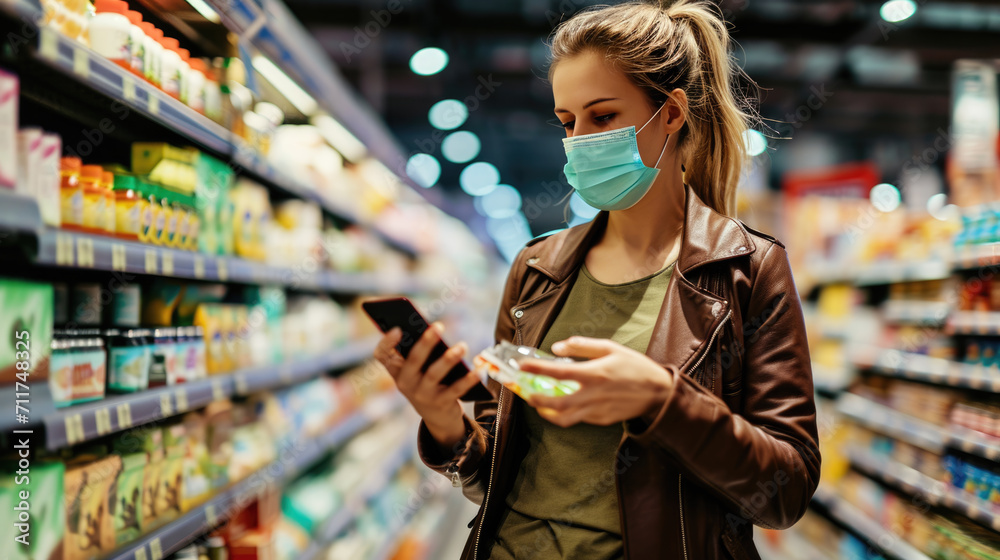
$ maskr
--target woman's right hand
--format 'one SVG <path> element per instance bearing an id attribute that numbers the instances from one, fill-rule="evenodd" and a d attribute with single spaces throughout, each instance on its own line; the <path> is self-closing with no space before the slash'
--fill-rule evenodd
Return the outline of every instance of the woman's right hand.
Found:
<path id="1" fill-rule="evenodd" d="M 463 341 L 452 347 L 422 373 L 421 368 L 438 342 L 444 326 L 437 321 L 427 329 L 412 348 L 407 358 L 403 358 L 395 348 L 402 338 L 402 331 L 398 328 L 391 329 L 379 342 L 374 353 L 375 358 L 386 367 L 400 391 L 423 419 L 426 426 L 443 451 L 451 452 L 452 448 L 467 437 L 463 418 L 464 412 L 458 399 L 480 381 L 474 372 L 470 372 L 450 385 L 444 385 L 440 383 L 450 370 L 462 360 L 467 351 L 467 346 Z"/>

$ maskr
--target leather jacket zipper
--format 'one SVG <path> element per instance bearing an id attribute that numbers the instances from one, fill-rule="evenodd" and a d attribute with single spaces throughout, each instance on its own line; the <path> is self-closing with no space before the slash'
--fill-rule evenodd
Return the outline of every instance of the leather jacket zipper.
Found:
<path id="1" fill-rule="evenodd" d="M 474 560 L 478 559 L 478 552 L 481 534 L 487 511 L 488 504 L 490 497 L 495 468 L 498 442 L 499 429 L 502 411 L 504 393 L 504 389 L 502 386 L 498 397 L 497 414 L 494 423 L 494 440 L 491 458 L 491 464 L 486 495 L 483 504 L 483 508 L 481 516 L 480 524 L 477 530 L 476 538 L 473 557 Z"/>
<path id="2" fill-rule="evenodd" d="M 683 475 L 678 473 L 678 495 L 680 523 L 682 542 L 683 556 L 684 560 L 689 560 L 687 545 L 685 522 L 684 515 L 683 492 L 682 488 L 683 482 Z M 715 341 L 721 329 L 729 319 L 733 310 L 729 310 L 725 316 L 713 332 L 706 346 L 705 351 L 694 365 L 689 371 L 694 371 L 698 368 L 708 355 L 711 350 L 711 346 Z"/>
<path id="3" fill-rule="evenodd" d="M 704 353 L 700 356 L 698 360 L 688 371 L 694 372 L 705 359 L 709 353 L 712 345 L 717 337 L 718 334 L 721 329 L 729 319 L 732 313 L 731 308 L 713 332 L 709 340 Z"/>
<path id="4" fill-rule="evenodd" d="M 679 506 L 680 516 L 680 522 L 682 542 L 683 556 L 684 560 L 688 560 L 688 554 L 685 524 L 684 513 L 683 496 L 682 485 L 683 475 L 678 473 L 678 496 L 680 507 Z"/>

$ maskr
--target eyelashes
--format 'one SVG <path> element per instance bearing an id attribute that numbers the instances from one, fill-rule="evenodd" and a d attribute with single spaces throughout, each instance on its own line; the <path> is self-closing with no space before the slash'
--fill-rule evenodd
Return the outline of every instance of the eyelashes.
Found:
<path id="1" fill-rule="evenodd" d="M 561 128 L 567 131 L 571 131 L 575 125 L 575 120 L 564 123 L 557 118 L 548 119 L 547 123 L 554 127 Z M 615 117 L 617 116 L 616 113 L 611 113 L 593 117 L 594 122 L 600 124 L 604 124 L 611 121 Z"/>

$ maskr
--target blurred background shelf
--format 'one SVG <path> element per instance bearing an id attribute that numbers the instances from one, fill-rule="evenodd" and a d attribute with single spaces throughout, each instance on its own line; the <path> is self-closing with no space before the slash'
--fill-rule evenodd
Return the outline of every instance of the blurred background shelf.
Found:
<path id="1" fill-rule="evenodd" d="M 90 403 L 63 408 L 44 416 L 42 421 L 46 428 L 46 449 L 55 450 L 98 438 L 165 418 L 202 408 L 210 402 L 300 383 L 328 371 L 346 368 L 361 362 L 373 352 L 377 338 L 350 342 L 342 348 L 323 355 L 282 365 L 262 366 L 176 385 L 159 387 L 130 394 L 115 395 Z"/>
<path id="2" fill-rule="evenodd" d="M 909 545 L 902 537 L 884 528 L 852 504 L 842 499 L 831 492 L 824 490 L 818 490 L 813 497 L 813 503 L 819 505 L 825 513 L 838 522 L 842 524 L 861 537 L 875 549 L 891 558 L 899 560 L 931 560 L 928 556 Z"/>
<path id="3" fill-rule="evenodd" d="M 945 507 L 972 520 L 996 531 L 1000 531 L 1000 514 L 994 505 L 979 499 L 964 491 L 952 488 L 910 467 L 862 449 L 851 449 L 848 454 L 852 465 L 867 475 L 881 482 L 906 493 L 918 496 L 931 504 Z"/>
<path id="4" fill-rule="evenodd" d="M 866 369 L 885 375 L 911 380 L 996 393 L 1000 391 L 1000 369 L 930 357 L 925 355 L 889 349 L 873 348 L 854 349 L 850 353 L 850 358 L 856 367 Z"/>
<path id="5" fill-rule="evenodd" d="M 362 409 L 348 416 L 340 423 L 320 442 L 313 442 L 293 456 L 285 456 L 236 483 L 228 490 L 185 513 L 181 517 L 121 548 L 108 556 L 108 560 L 133 560 L 137 558 L 162 558 L 179 550 L 219 524 L 226 521 L 268 487 L 281 485 L 295 478 L 330 451 L 344 443 L 379 418 Z M 413 452 L 412 447 L 402 449 L 374 471 L 380 475 L 391 476 Z"/>

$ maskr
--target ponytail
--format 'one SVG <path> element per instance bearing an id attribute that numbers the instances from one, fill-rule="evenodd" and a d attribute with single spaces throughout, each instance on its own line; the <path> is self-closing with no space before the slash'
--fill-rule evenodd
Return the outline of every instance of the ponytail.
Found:
<path id="1" fill-rule="evenodd" d="M 735 214 L 737 185 L 747 156 L 743 136 L 745 129 L 760 120 L 750 102 L 733 88 L 741 72 L 729 52 L 730 38 L 726 24 L 716 5 L 702 0 L 661 0 L 659 5 L 634 2 L 584 11 L 564 23 L 556 30 L 552 44 L 552 63 L 549 70 L 550 78 L 555 66 L 561 61 L 592 49 L 603 53 L 612 64 L 646 92 L 652 108 L 661 105 L 673 89 L 683 89 L 688 99 L 684 127 L 680 132 L 678 148 L 685 171 L 684 179 L 705 203 L 723 215 Z"/>

